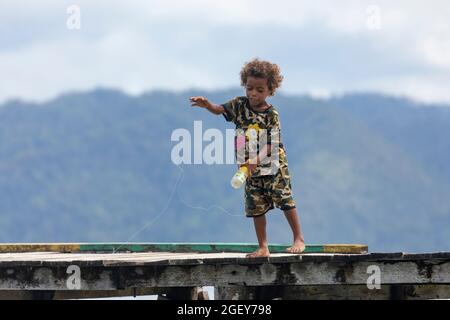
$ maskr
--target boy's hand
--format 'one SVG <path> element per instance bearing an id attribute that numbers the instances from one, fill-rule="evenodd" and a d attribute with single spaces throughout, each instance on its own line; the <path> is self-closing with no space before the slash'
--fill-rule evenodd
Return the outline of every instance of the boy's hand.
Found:
<path id="1" fill-rule="evenodd" d="M 192 97 L 190 98 L 191 104 L 191 106 L 198 106 L 204 108 L 208 108 L 206 107 L 210 106 L 210 102 L 205 97 L 199 96 L 195 96 L 197 97 Z"/>

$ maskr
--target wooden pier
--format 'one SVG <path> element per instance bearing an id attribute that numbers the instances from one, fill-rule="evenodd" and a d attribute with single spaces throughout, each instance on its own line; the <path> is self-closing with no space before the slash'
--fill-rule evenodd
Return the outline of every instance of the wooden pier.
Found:
<path id="1" fill-rule="evenodd" d="M 178 244 L 156 243 L 70 244 L 0 244 L 0 299 L 73 299 L 147 295 L 157 295 L 165 299 L 208 299 L 208 294 L 201 289 L 205 286 L 214 286 L 216 299 L 450 299 L 450 252 L 410 254 L 406 253 L 369 253 L 366 245 L 309 245 L 303 254 L 290 254 L 285 252 L 287 245 L 271 245 L 271 256 L 267 258 L 245 258 L 245 254 L 256 249 L 255 244 Z"/>

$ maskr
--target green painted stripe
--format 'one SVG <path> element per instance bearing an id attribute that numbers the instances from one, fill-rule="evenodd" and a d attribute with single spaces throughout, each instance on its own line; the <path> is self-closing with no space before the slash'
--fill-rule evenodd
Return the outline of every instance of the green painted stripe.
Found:
<path id="1" fill-rule="evenodd" d="M 201 252 L 205 253 L 224 252 L 253 252 L 258 248 L 258 244 L 238 243 L 117 243 L 115 244 L 109 243 L 103 244 L 82 244 L 79 249 L 83 252 L 97 252 L 101 251 L 105 252 L 122 252 L 126 251 L 135 252 Z M 326 244 L 324 245 L 307 245 L 304 253 L 367 253 L 368 249 L 367 245 L 349 244 Z M 269 245 L 270 253 L 285 253 L 287 248 L 291 245 L 277 244 Z"/>
<path id="2" fill-rule="evenodd" d="M 125 243 L 119 243 L 115 244 L 85 244 L 80 245 L 80 250 L 83 252 L 123 252 L 127 251 L 134 252 L 199 252 L 205 253 L 224 252 L 245 252 L 245 253 L 254 251 L 258 248 L 258 244 L 236 243 L 150 243 L 152 244 L 138 243 L 127 244 Z M 324 245 L 308 245 L 305 250 L 306 253 L 324 253 Z M 285 253 L 288 245 L 273 244 L 275 245 L 269 245 L 269 250 L 273 253 Z"/>
<path id="3" fill-rule="evenodd" d="M 243 253 L 252 252 L 258 248 L 258 244 L 240 243 L 79 243 L 19 243 L 17 244 L 0 244 L 0 253 L 13 252 L 70 252 L 74 253 L 79 252 L 172 252 L 195 252 L 206 253 L 229 252 Z M 307 245 L 304 253 L 367 253 L 368 249 L 367 245 L 351 244 L 325 244 L 323 245 Z M 289 245 L 279 244 L 268 245 L 271 253 L 285 253 Z"/>

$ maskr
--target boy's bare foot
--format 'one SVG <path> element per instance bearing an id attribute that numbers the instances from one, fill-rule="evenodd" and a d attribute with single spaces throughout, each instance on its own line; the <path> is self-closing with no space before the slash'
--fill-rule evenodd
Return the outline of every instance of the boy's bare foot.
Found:
<path id="1" fill-rule="evenodd" d="M 285 250 L 288 252 L 291 253 L 302 253 L 305 249 L 305 243 L 303 241 L 299 240 L 295 240 L 293 245 Z"/>
<path id="2" fill-rule="evenodd" d="M 254 252 L 250 253 L 246 255 L 246 258 L 266 257 L 270 256 L 270 253 L 268 248 L 260 248 Z"/>

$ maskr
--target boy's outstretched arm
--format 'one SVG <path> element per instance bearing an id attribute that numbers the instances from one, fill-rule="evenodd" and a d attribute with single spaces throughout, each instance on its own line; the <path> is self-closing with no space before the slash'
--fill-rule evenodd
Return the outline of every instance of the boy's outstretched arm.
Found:
<path id="1" fill-rule="evenodd" d="M 218 115 L 224 113 L 224 109 L 223 106 L 215 104 L 209 102 L 207 98 L 200 96 L 195 96 L 197 97 L 192 97 L 190 98 L 191 106 L 198 106 L 204 108 L 205 108 L 212 113 Z"/>

